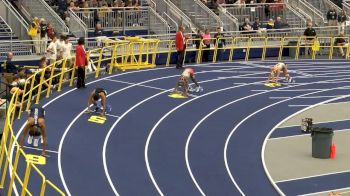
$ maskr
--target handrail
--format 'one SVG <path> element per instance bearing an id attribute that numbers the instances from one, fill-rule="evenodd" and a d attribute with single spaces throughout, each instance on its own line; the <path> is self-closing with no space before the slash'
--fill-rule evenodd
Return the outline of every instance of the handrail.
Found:
<path id="1" fill-rule="evenodd" d="M 67 33 L 69 32 L 69 28 L 67 26 L 64 22 L 52 8 L 52 7 L 47 4 L 44 0 L 39 0 L 42 5 L 44 5 L 51 14 L 56 20 L 57 21 L 60 23 L 65 31 L 63 31 Z"/>
<path id="2" fill-rule="evenodd" d="M 172 7 L 177 14 L 183 14 L 181 15 L 179 16 L 186 21 L 186 22 L 190 24 L 192 22 L 190 22 L 191 20 L 187 15 L 183 13 L 181 9 L 176 6 L 171 0 L 164 0 L 168 7 L 169 5 L 171 9 Z"/>
<path id="3" fill-rule="evenodd" d="M 166 12 L 163 12 L 162 14 L 171 21 L 177 31 L 178 28 L 178 25 L 175 20 L 170 17 Z"/>
<path id="4" fill-rule="evenodd" d="M 325 20 L 322 14 L 321 15 L 314 6 L 308 2 L 304 0 L 298 0 L 298 1 L 300 4 L 297 5 L 303 5 L 303 10 L 307 9 L 310 14 L 310 11 L 312 15 L 312 19 L 316 22 L 317 22 L 318 25 L 320 25 L 319 23 L 323 24 L 320 26 L 323 26 L 325 21 Z"/>
<path id="5" fill-rule="evenodd" d="M 194 2 L 198 5 L 210 15 L 217 23 L 217 27 L 222 27 L 223 25 L 223 23 L 219 17 L 210 9 L 202 2 L 198 0 L 194 0 Z"/>
<path id="6" fill-rule="evenodd" d="M 220 18 L 223 17 L 223 19 L 222 19 L 223 23 L 223 27 L 225 31 L 238 31 L 239 29 L 239 20 L 232 14 L 229 12 L 223 10 L 226 9 L 220 6 L 218 8 L 219 12 L 219 16 Z M 229 22 L 225 21 L 223 21 L 224 20 L 229 20 Z M 232 25 L 233 24 L 235 25 Z"/>
<path id="7" fill-rule="evenodd" d="M 68 13 L 71 18 L 69 21 L 70 31 L 77 37 L 85 37 L 85 39 L 88 35 L 88 32 L 86 24 L 77 16 L 75 12 L 74 12 L 70 9 L 69 8 Z M 79 31 L 77 32 L 75 32 L 75 25 L 77 25 L 81 28 L 76 29 Z M 74 22 L 75 20 L 75 24 Z M 81 32 L 82 31 L 84 32 Z"/>
<path id="8" fill-rule="evenodd" d="M 150 12 L 150 13 L 154 14 L 155 17 L 162 22 L 166 29 L 166 34 L 169 34 L 170 32 L 170 27 L 167 22 L 168 21 L 163 20 L 165 19 L 161 17 L 153 8 L 149 7 L 148 8 Z M 150 25 L 149 23 L 149 28 L 151 31 L 151 25 L 152 27 L 150 20 L 151 22 L 151 17 L 149 17 L 149 20 L 148 18 Z"/>
<path id="9" fill-rule="evenodd" d="M 291 10 L 294 14 L 298 16 L 299 18 L 299 19 L 304 23 L 300 25 L 304 26 L 306 25 L 306 21 L 304 17 L 302 15 L 289 5 L 287 3 L 286 5 L 287 9 Z"/>
<path id="10" fill-rule="evenodd" d="M 16 23 L 17 21 L 20 25 L 18 31 L 20 32 L 16 32 L 17 36 L 18 36 L 23 39 L 29 38 L 28 37 L 27 33 L 29 24 L 26 21 L 18 12 L 8 0 L 1 0 L 1 1 L 7 9 L 12 15 L 12 16 L 7 16 L 6 17 L 7 21 L 8 19 L 8 17 L 11 17 L 13 19 L 12 17 L 13 17 L 16 19 Z M 11 26 L 12 29 L 14 25 L 15 27 L 15 24 L 10 24 Z M 1 14 L 5 14 L 7 13 L 3 13 Z M 4 16 L 3 18 L 5 18 Z M 6 21 L 5 19 L 4 21 Z"/>
<path id="11" fill-rule="evenodd" d="M 13 34 L 14 34 L 12 29 L 8 24 L 6 21 L 7 20 L 5 20 L 0 16 L 1 19 L 5 24 L 10 31 L 10 38 L 11 42 L 10 47 L 10 51 L 12 51 L 12 46 Z"/>

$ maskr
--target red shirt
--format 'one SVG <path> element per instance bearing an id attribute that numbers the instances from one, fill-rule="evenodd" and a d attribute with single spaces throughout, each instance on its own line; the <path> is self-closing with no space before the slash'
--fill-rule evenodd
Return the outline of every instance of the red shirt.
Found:
<path id="1" fill-rule="evenodd" d="M 77 45 L 76 48 L 76 66 L 79 67 L 83 67 L 87 65 L 86 51 L 85 50 L 83 45 Z"/>
<path id="2" fill-rule="evenodd" d="M 185 38 L 182 32 L 181 31 L 177 31 L 179 32 L 176 32 L 176 38 L 175 43 L 177 52 L 178 51 L 182 51 L 184 50 L 185 42 Z"/>

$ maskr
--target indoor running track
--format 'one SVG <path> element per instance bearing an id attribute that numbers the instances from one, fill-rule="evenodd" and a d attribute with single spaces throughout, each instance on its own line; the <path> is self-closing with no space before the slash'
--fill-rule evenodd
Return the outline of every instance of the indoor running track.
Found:
<path id="1" fill-rule="evenodd" d="M 269 72 L 269 68 L 275 61 L 243 63 L 242 62 L 195 65 L 196 78 L 204 88 L 203 92 L 194 94 L 187 99 L 173 99 L 168 97 L 169 92 L 174 86 L 181 71 L 173 68 L 161 68 L 124 72 L 94 80 L 88 84 L 86 89 L 69 89 L 50 99 L 41 101 L 46 109 L 46 119 L 48 130 L 48 148 L 50 157 L 45 166 L 39 166 L 45 175 L 67 193 L 74 196 L 93 195 L 192 195 L 277 195 L 282 192 L 287 195 L 295 194 L 297 188 L 299 194 L 305 194 L 350 186 L 349 180 L 345 183 L 333 183 L 332 188 L 327 182 L 331 179 L 324 179 L 316 189 L 300 185 L 296 181 L 279 183 L 271 182 L 268 170 L 264 170 L 263 147 L 272 129 L 281 121 L 296 112 L 311 105 L 330 100 L 334 97 L 350 94 L 350 64 L 342 61 L 307 61 L 287 62 L 291 75 L 295 77 L 296 83 L 276 88 L 270 88 L 263 85 Z M 108 100 L 113 109 L 104 125 L 88 122 L 89 115 L 84 113 L 89 93 L 96 87 L 104 87 L 108 93 Z M 27 147 L 26 153 L 39 153 L 41 152 Z M 336 179 L 347 179 L 350 174 L 346 173 Z M 281 137 L 286 136 L 282 133 L 277 135 Z M 309 96 L 315 98 L 301 99 Z"/>

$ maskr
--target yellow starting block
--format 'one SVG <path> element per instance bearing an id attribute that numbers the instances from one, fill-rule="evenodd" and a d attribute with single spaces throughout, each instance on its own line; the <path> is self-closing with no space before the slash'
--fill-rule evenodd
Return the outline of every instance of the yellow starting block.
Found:
<path id="1" fill-rule="evenodd" d="M 93 122 L 99 124 L 104 124 L 106 120 L 106 118 L 105 117 L 97 116 L 94 115 L 92 116 L 88 119 L 89 122 Z"/>
<path id="2" fill-rule="evenodd" d="M 279 83 L 265 83 L 264 85 L 268 87 L 279 87 L 282 85 Z"/>
<path id="3" fill-rule="evenodd" d="M 181 95 L 183 94 L 176 93 L 172 93 L 168 95 L 169 97 L 177 99 L 186 98 L 188 97 Z"/>
<path id="4" fill-rule="evenodd" d="M 45 165 L 46 163 L 46 157 L 32 154 L 27 154 L 26 156 L 26 160 L 31 163 L 41 165 Z"/>

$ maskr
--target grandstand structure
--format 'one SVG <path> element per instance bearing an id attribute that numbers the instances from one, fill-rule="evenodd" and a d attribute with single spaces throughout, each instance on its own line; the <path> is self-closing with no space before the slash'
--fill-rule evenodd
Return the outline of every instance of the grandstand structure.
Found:
<path id="1" fill-rule="evenodd" d="M 293 0 L 277 1 L 273 3 L 261 3 L 241 5 L 233 4 L 225 4 L 212 7 L 198 0 L 142 0 L 141 5 L 126 7 L 94 7 L 71 9 L 65 10 L 64 15 L 60 14 L 59 6 L 53 0 L 28 0 L 18 1 L 0 0 L 0 64 L 6 61 L 6 54 L 13 51 L 17 65 L 38 65 L 38 60 L 45 55 L 45 51 L 36 52 L 35 45 L 42 44 L 42 40 L 31 40 L 28 34 L 28 29 L 34 17 L 43 18 L 51 23 L 58 35 L 63 34 L 68 36 L 75 47 L 78 37 L 85 37 L 88 51 L 88 57 L 96 67 L 95 77 L 100 77 L 100 71 L 104 69 L 111 73 L 114 68 L 124 71 L 128 69 L 135 69 L 154 67 L 159 64 L 168 66 L 174 62 L 175 50 L 175 33 L 180 26 L 184 26 L 190 38 L 186 42 L 185 62 L 200 63 L 202 52 L 208 50 L 213 53 L 209 55 L 212 63 L 221 60 L 232 61 L 238 59 L 247 61 L 253 58 L 264 60 L 270 57 L 280 60 L 287 58 L 297 59 L 302 58 L 308 58 L 315 59 L 317 55 L 326 59 L 343 58 L 336 52 L 341 48 L 346 49 L 346 60 L 350 55 L 349 46 L 339 46 L 334 44 L 339 34 L 338 27 L 328 25 L 326 14 L 330 7 L 335 7 L 338 13 L 343 9 L 350 16 L 350 2 L 344 1 L 341 8 L 330 0 Z M 8 122 L 4 123 L 7 141 L 3 145 L 18 145 L 14 148 L 16 160 L 13 165 L 9 159 L 9 148 L 0 149 L 0 171 L 8 170 L 7 167 L 17 167 L 18 160 L 24 160 L 26 155 L 20 148 L 13 133 L 12 126 L 16 117 L 20 118 L 21 112 L 28 110 L 31 104 L 40 101 L 45 72 L 61 65 L 59 73 L 52 71 L 49 79 L 45 81 L 51 85 L 54 79 L 59 80 L 57 90 L 61 91 L 64 85 L 63 80 L 66 74 L 72 72 L 68 85 L 72 87 L 74 80 L 74 68 L 66 66 L 67 59 L 62 59 L 39 71 L 28 80 L 31 85 L 25 92 L 21 99 L 21 107 L 16 109 L 16 101 L 19 95 L 15 93 L 10 101 Z M 200 30 L 209 29 L 214 36 L 218 27 L 222 28 L 225 36 L 221 38 L 211 38 L 211 48 L 202 48 L 203 40 L 190 37 Z M 42 179 L 42 188 L 39 194 L 44 195 L 46 187 L 50 187 L 57 194 L 64 195 L 63 191 L 58 188 L 34 165 L 27 164 L 25 168 L 34 170 Z M 13 175 L 5 185 L 11 186 L 16 179 L 22 186 L 22 195 L 28 194 L 27 186 L 30 174 L 26 172 L 23 178 Z M 317 37 L 311 37 L 316 41 L 311 45 L 306 45 L 304 33 L 308 22 L 312 22 L 317 33 Z M 252 23 L 256 18 L 260 19 L 263 29 L 246 31 L 242 28 L 242 23 L 248 18 Z M 267 21 L 281 17 L 285 27 L 277 29 L 265 29 Z M 346 36 L 344 39 L 349 43 L 350 26 L 346 24 L 343 31 Z M 4 181 L 8 178 L 5 173 L 0 174 L 0 188 L 4 188 Z M 95 31 L 97 24 L 101 25 L 104 34 L 96 36 Z M 35 76 L 39 76 L 39 84 L 34 86 Z M 225 40 L 225 46 L 218 46 L 219 40 Z M 48 98 L 52 90 L 50 86 L 45 93 Z M 311 55 L 306 57 L 305 52 L 311 47 Z M 222 59 L 217 58 L 219 51 L 224 53 Z M 198 49 L 195 44 L 196 40 L 202 43 Z M 7 169 L 2 170 L 2 163 Z M 37 95 L 33 96 L 34 90 Z"/>

